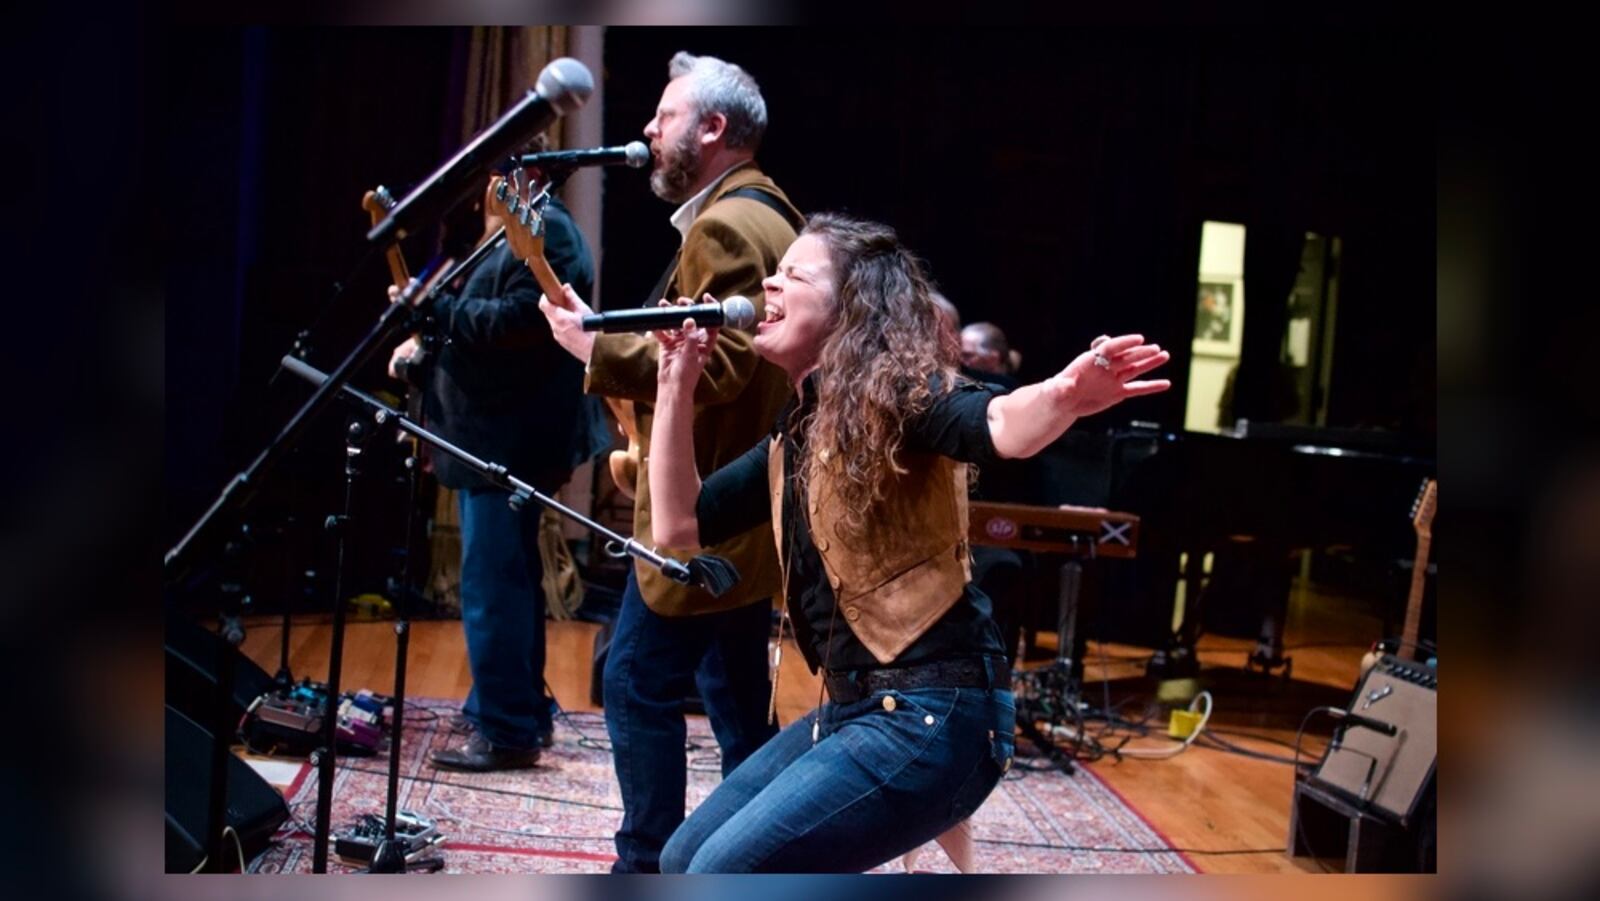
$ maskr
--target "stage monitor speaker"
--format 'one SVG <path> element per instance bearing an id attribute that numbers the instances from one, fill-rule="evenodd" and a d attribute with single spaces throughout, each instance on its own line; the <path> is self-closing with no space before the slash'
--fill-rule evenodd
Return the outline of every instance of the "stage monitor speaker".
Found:
<path id="1" fill-rule="evenodd" d="M 180 612 L 169 610 L 165 625 L 165 701 L 180 712 L 210 729 L 216 721 L 215 697 L 220 661 L 226 661 L 234 668 L 232 693 L 226 703 L 225 720 L 230 723 L 238 723 L 253 699 L 273 689 L 273 679 L 268 673 L 214 632 L 204 628 Z"/>
<path id="2" fill-rule="evenodd" d="M 1404 826 L 1410 826 L 1419 803 L 1435 776 L 1437 753 L 1437 676 L 1434 668 L 1384 655 L 1359 683 L 1347 712 L 1394 725 L 1397 733 L 1392 737 L 1371 729 L 1345 724 L 1310 778 L 1314 783 L 1332 789 L 1366 811 L 1384 815 Z"/>
<path id="3" fill-rule="evenodd" d="M 168 704 L 165 709 L 165 870 L 169 873 L 185 873 L 195 870 L 205 857 L 212 734 L 199 724 Z M 247 863 L 264 850 L 277 829 L 290 815 L 284 797 L 242 760 L 230 753 L 228 759 L 226 823 L 238 834 L 240 851 L 236 851 L 231 838 L 225 843 L 228 870 L 238 864 L 231 856 L 240 852 Z"/>

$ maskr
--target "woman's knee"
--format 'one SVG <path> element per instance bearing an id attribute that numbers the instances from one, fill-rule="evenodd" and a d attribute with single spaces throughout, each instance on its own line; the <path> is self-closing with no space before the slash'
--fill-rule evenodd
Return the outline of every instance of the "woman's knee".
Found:
<path id="1" fill-rule="evenodd" d="M 665 874 L 681 874 L 687 872 L 698 845 L 687 837 L 685 830 L 681 827 L 669 837 L 659 856 L 660 871 Z"/>

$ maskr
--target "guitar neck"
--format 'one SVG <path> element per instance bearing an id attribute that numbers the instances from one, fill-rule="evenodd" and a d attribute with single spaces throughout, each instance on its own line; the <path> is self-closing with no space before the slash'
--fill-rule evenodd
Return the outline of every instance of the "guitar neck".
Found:
<path id="1" fill-rule="evenodd" d="M 1401 635 L 1401 645 L 1398 656 L 1420 659 L 1424 656 L 1418 647 L 1422 604 L 1431 543 L 1431 536 L 1419 534 L 1417 555 L 1414 562 L 1405 620 Z"/>
<path id="2" fill-rule="evenodd" d="M 540 288 L 553 304 L 563 308 L 569 308 L 559 279 L 542 254 L 528 256 L 527 263 Z"/>

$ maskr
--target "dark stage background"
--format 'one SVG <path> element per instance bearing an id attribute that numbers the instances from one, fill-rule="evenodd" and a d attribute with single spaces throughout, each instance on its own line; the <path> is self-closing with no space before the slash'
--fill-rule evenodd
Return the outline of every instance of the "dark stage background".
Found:
<path id="1" fill-rule="evenodd" d="M 803 210 L 846 210 L 892 223 L 918 252 L 966 319 L 996 321 L 1024 353 L 1024 380 L 1046 376 L 1101 332 L 1139 331 L 1172 351 L 1170 393 L 1129 403 L 1076 428 L 1093 433 L 1137 419 L 1182 428 L 1201 223 L 1210 218 L 1248 226 L 1247 282 L 1278 285 L 1307 229 L 1344 239 L 1330 426 L 1396 428 L 1432 451 L 1434 431 L 1434 93 L 1431 37 L 1387 34 L 961 29 L 610 29 L 606 33 L 604 143 L 637 139 L 657 100 L 674 50 L 716 54 L 747 67 L 762 85 L 772 121 L 759 159 Z M 312 361 L 330 369 L 381 312 L 386 275 L 379 260 L 352 275 L 368 223 L 357 202 L 377 182 L 405 189 L 457 149 L 465 32 L 423 29 L 221 30 L 177 32 L 168 199 L 174 242 L 167 309 L 167 538 L 169 545 L 284 421 L 309 390 L 287 376 L 268 386 L 277 362 L 301 328 L 311 328 Z M 678 239 L 640 172 L 607 174 L 603 232 L 603 306 L 639 304 Z M 328 415 L 252 507 L 265 522 L 292 510 L 304 522 L 335 511 L 340 499 L 339 415 Z M 1238 392 L 1239 416 L 1264 403 L 1283 323 L 1261 302 L 1251 307 Z M 358 582 L 377 585 L 400 537 L 398 489 L 373 486 Z M 441 235 L 431 232 L 406 247 L 412 261 L 422 261 Z M 386 385 L 379 363 L 356 380 L 366 388 Z M 326 555 L 326 542 L 307 537 L 308 553 Z M 473 227 L 467 210 L 455 233 Z"/>

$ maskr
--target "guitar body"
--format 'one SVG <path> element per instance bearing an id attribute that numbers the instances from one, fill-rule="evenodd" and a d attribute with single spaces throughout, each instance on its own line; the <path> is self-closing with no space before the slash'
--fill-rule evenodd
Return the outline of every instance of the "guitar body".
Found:
<path id="1" fill-rule="evenodd" d="M 514 184 L 499 176 L 492 179 L 485 200 L 489 214 L 504 223 L 507 242 L 515 256 L 526 262 L 545 296 L 554 304 L 570 310 L 561 283 L 544 257 L 544 227 L 541 210 L 548 197 L 546 190 L 529 197 L 529 185 L 521 184 L 522 172 L 512 172 Z M 619 492 L 632 500 L 641 458 L 641 448 L 635 416 L 628 401 L 607 397 L 606 404 L 627 439 L 627 449 L 613 451 L 608 459 L 609 470 Z"/>
<path id="2" fill-rule="evenodd" d="M 630 500 L 634 498 L 641 457 L 641 446 L 637 436 L 636 425 L 631 420 L 631 413 L 626 424 L 619 415 L 619 423 L 628 437 L 628 448 L 624 450 L 613 450 L 608 457 L 608 469 L 619 492 Z M 620 403 L 608 398 L 614 415 L 617 414 Z"/>

